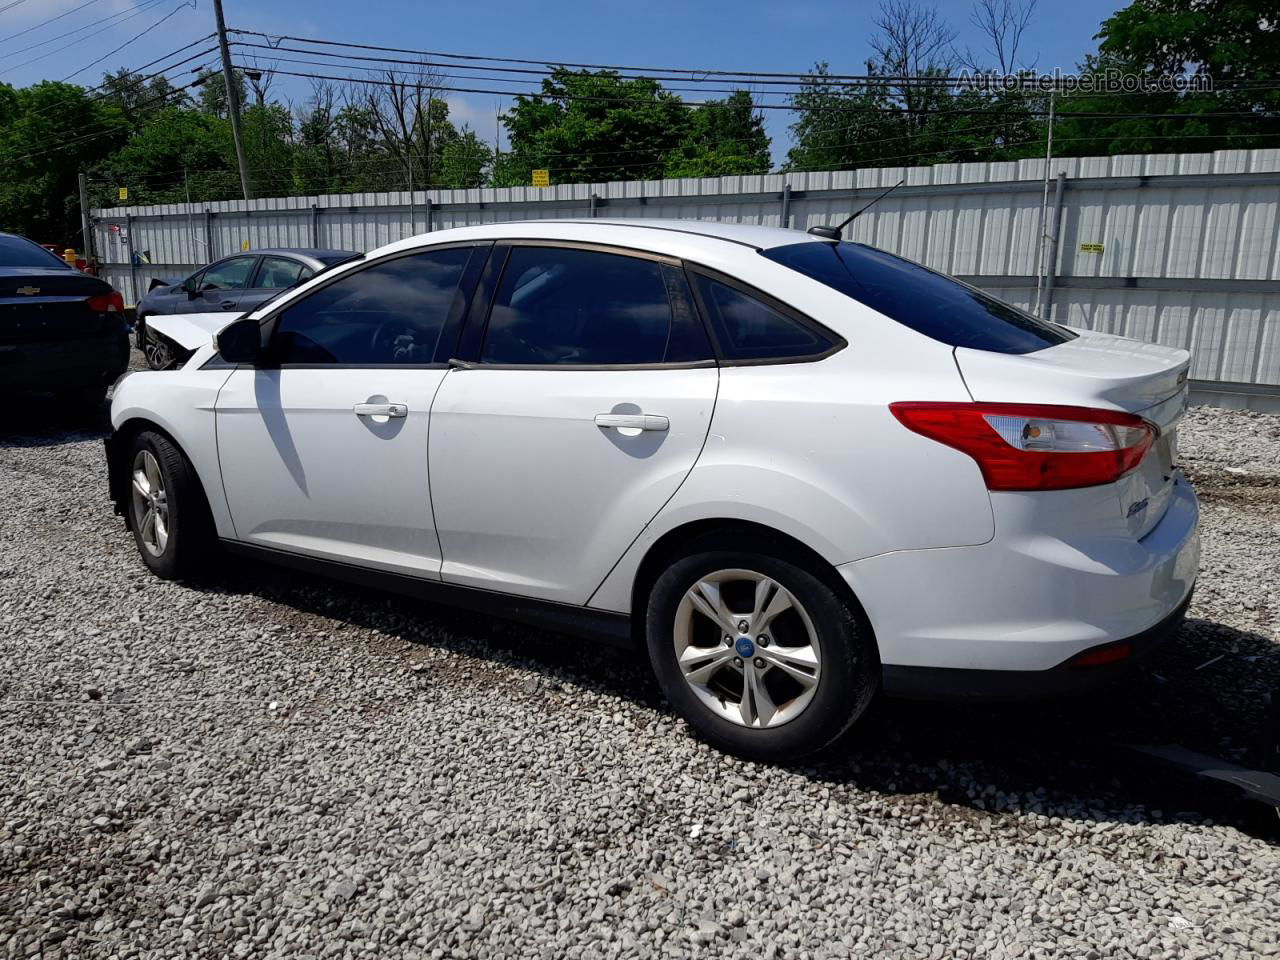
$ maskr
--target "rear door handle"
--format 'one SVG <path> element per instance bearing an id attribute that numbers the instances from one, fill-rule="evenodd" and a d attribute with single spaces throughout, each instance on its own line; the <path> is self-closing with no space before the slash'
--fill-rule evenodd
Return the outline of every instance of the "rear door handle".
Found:
<path id="1" fill-rule="evenodd" d="M 667 431 L 669 427 L 669 420 L 666 416 L 643 414 L 610 414 L 597 414 L 593 420 L 597 426 L 603 428 L 626 428 L 650 431 Z"/>
<path id="2" fill-rule="evenodd" d="M 231 300 L 225 300 L 221 302 L 221 307 L 224 309 L 233 309 L 237 306 L 237 301 Z"/>
<path id="3" fill-rule="evenodd" d="M 406 417 L 408 412 L 407 404 L 401 403 L 372 403 L 364 402 L 354 404 L 353 412 L 358 416 L 401 418 Z"/>

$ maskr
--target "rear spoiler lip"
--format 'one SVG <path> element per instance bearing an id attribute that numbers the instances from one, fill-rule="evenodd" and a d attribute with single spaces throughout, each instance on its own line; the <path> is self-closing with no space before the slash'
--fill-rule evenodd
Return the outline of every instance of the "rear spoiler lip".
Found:
<path id="1" fill-rule="evenodd" d="M 1184 417 L 1189 404 L 1190 387 L 1184 378 L 1178 390 L 1164 400 L 1137 412 L 1137 414 L 1157 426 L 1162 433 L 1167 432 L 1175 427 Z"/>

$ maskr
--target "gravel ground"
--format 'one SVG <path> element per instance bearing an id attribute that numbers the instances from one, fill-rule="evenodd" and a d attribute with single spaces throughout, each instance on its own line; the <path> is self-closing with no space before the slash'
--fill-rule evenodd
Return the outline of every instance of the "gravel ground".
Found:
<path id="1" fill-rule="evenodd" d="M 1254 748 L 1268 690 L 1280 680 L 1280 417 L 1193 409 L 1181 436 L 1184 459 L 1204 501 L 1204 567 L 1190 621 L 1153 671 L 1119 694 L 1074 704 L 1008 708 L 879 703 L 850 745 L 803 768 L 772 768 L 723 757 L 689 738 L 633 658 L 579 641 L 243 563 L 217 578 L 187 586 L 150 577 L 105 498 L 101 429 L 0 426 L 0 957 L 618 957 L 707 955 L 742 957 L 1243 957 L 1280 954 L 1280 854 L 1271 811 L 1253 811 L 1188 779 L 1141 766 L 1115 743 L 1175 742 L 1242 759 Z"/>

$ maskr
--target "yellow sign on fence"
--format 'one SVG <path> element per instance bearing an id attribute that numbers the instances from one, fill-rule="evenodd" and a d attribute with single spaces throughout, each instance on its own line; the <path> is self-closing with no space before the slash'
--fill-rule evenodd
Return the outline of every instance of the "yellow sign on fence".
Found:
<path id="1" fill-rule="evenodd" d="M 118 197 L 119 201 L 128 201 L 128 187 L 118 187 Z"/>
<path id="2" fill-rule="evenodd" d="M 532 186 L 537 187 L 549 187 L 550 184 L 549 169 L 534 169 L 532 172 Z"/>
<path id="3" fill-rule="evenodd" d="M 243 241 L 241 246 L 242 252 L 248 252 L 250 249 L 250 241 L 247 239 Z"/>
<path id="4" fill-rule="evenodd" d="M 1104 252 L 1104 244 L 1100 243 L 1080 243 L 1080 252 L 1089 253 L 1095 253 L 1100 254 Z"/>

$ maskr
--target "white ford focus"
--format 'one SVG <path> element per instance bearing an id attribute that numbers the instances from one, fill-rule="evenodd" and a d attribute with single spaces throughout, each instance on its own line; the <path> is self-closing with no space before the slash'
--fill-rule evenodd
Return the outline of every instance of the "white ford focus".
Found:
<path id="1" fill-rule="evenodd" d="M 709 742 L 747 757 L 789 759 L 831 743 L 859 717 L 876 690 L 913 695 L 1038 695 L 1092 686 L 1129 665 L 1177 627 L 1198 568 L 1197 499 L 1175 464 L 1175 429 L 1186 405 L 1187 352 L 1048 324 L 964 284 L 868 246 L 778 229 L 675 221 L 556 221 L 459 228 L 397 242 L 314 278 L 212 335 L 197 316 L 174 335 L 195 352 L 181 369 L 128 376 L 116 389 L 108 448 L 111 494 L 134 534 L 144 562 L 161 577 L 184 576 L 215 547 L 581 632 L 641 639 L 669 701 Z"/>

